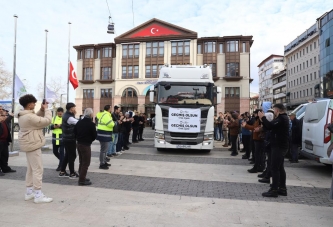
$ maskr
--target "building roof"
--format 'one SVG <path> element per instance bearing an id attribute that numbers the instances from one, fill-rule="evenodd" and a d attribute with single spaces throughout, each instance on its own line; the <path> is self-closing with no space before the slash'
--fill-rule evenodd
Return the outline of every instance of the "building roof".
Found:
<path id="1" fill-rule="evenodd" d="M 265 63 L 267 61 L 273 58 L 278 57 L 283 57 L 281 58 L 285 57 L 281 55 L 271 54 L 271 55 L 262 61 L 257 67 L 259 67 Z"/>

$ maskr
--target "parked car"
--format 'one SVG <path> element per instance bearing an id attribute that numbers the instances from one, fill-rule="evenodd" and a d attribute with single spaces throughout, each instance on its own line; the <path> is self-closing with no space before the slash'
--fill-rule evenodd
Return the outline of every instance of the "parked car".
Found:
<path id="1" fill-rule="evenodd" d="M 155 128 L 155 117 L 153 117 L 152 120 L 152 124 L 151 124 L 153 131 Z"/>
<path id="2" fill-rule="evenodd" d="M 333 122 L 333 100 L 329 99 L 325 99 L 312 102 L 307 105 L 303 121 L 302 134 L 302 144 L 301 155 L 306 157 L 317 161 L 324 164 L 331 164 L 327 155 L 327 149 L 330 144 L 332 140 L 332 135 L 328 129 L 328 125 Z"/>

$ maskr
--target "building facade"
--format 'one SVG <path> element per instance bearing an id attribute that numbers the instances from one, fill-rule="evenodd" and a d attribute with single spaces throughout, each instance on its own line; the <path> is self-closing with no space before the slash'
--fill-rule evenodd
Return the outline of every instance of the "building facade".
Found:
<path id="1" fill-rule="evenodd" d="M 285 105 L 285 106 L 287 105 L 286 92 L 287 88 L 286 84 L 286 69 L 282 69 L 281 71 L 276 71 L 278 72 L 273 73 L 272 77 L 273 91 L 273 104 L 281 103 Z"/>
<path id="2" fill-rule="evenodd" d="M 251 91 L 250 96 L 250 112 L 248 113 L 253 114 L 254 111 L 259 108 L 259 94 L 257 93 L 252 93 Z"/>
<path id="3" fill-rule="evenodd" d="M 248 111 L 250 103 L 249 91 L 251 79 L 250 74 L 250 49 L 253 42 L 252 36 L 238 36 L 206 37 L 198 38 L 196 32 L 159 20 L 154 18 L 115 38 L 115 43 L 79 45 L 74 47 L 77 51 L 77 76 L 79 80 L 79 86 L 76 90 L 76 103 L 78 111 L 82 111 L 88 107 L 92 107 L 96 113 L 107 104 L 121 106 L 122 111 L 135 110 L 147 113 L 148 117 L 154 116 L 154 104 L 149 102 L 149 87 L 157 82 L 159 70 L 164 64 L 179 65 L 200 65 L 207 64 L 211 66 L 215 85 L 222 87 L 222 102 L 217 107 L 217 112 L 237 110 L 242 111 Z"/>
<path id="4" fill-rule="evenodd" d="M 283 56 L 279 55 L 272 54 L 265 59 L 258 65 L 259 87 L 259 104 L 261 105 L 264 101 L 268 101 L 273 103 L 273 82 L 272 78 L 275 73 L 279 72 L 284 69 L 283 60 Z"/>
<path id="5" fill-rule="evenodd" d="M 333 10 L 322 15 L 317 21 L 318 25 L 321 32 L 319 37 L 320 59 L 320 76 L 322 79 L 321 93 L 322 97 L 329 98 L 333 98 Z"/>
<path id="6" fill-rule="evenodd" d="M 320 59 L 319 54 L 320 50 L 319 43 L 319 34 L 316 23 L 308 29 L 294 40 L 286 46 L 284 48 L 284 52 L 286 61 L 287 79 L 287 90 L 288 100 L 287 107 L 291 109 L 296 107 L 301 104 L 320 96 L 320 74 L 319 70 L 320 66 Z"/>

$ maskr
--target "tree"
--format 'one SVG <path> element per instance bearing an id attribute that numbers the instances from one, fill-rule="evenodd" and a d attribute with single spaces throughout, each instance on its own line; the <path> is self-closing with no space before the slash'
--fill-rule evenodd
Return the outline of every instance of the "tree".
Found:
<path id="1" fill-rule="evenodd" d="M 48 84 L 47 82 L 47 87 L 52 91 L 56 93 L 57 97 L 55 100 L 54 104 L 53 102 L 52 104 L 54 108 L 60 106 L 60 102 L 61 94 L 65 93 L 66 91 L 66 86 L 67 86 L 65 82 L 56 78 L 51 78 L 51 80 Z M 43 99 L 44 97 L 44 85 L 43 83 L 39 83 L 38 86 L 37 91 L 38 89 L 38 95 L 40 99 Z"/>
<path id="2" fill-rule="evenodd" d="M 12 91 L 12 87 L 11 89 L 12 83 L 12 74 L 6 70 L 5 65 L 5 64 L 0 57 L 0 100 L 8 99 L 11 97 Z"/>

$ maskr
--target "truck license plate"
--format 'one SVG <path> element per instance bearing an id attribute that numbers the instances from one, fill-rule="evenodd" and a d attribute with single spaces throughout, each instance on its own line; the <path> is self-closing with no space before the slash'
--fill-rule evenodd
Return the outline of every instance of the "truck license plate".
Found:
<path id="1" fill-rule="evenodd" d="M 313 145 L 311 144 L 305 144 L 305 148 L 309 150 L 313 150 Z"/>
<path id="2" fill-rule="evenodd" d="M 190 145 L 177 145 L 177 148 L 188 149 L 192 148 L 191 147 Z"/>

